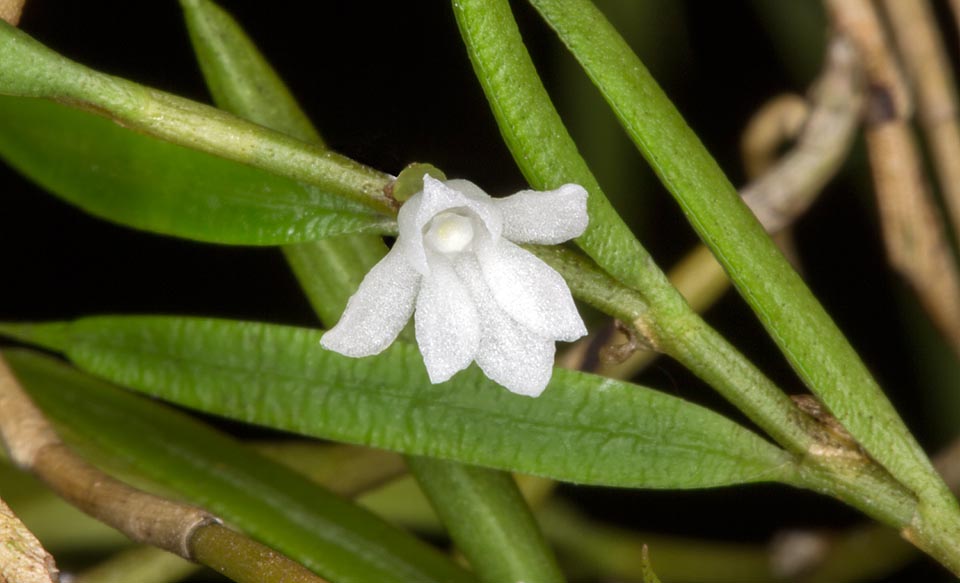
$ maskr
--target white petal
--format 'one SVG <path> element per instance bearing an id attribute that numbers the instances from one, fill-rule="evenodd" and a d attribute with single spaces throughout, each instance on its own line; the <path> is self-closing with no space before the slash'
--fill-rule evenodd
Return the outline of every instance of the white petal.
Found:
<path id="1" fill-rule="evenodd" d="M 587 210 L 587 192 L 582 186 L 575 184 L 566 184 L 553 191 L 542 191 L 526 190 L 501 199 L 495 199 L 495 203 L 503 213 L 504 220 L 503 237 L 518 243 L 557 244 L 582 235 L 589 221 Z"/>
<path id="2" fill-rule="evenodd" d="M 398 215 L 398 236 L 397 245 L 403 249 L 409 261 L 422 275 L 430 273 L 423 241 L 423 229 L 430 220 L 440 213 L 451 209 L 464 208 L 480 219 L 492 239 L 497 240 L 501 236 L 503 220 L 501 213 L 490 197 L 476 186 L 466 180 L 452 180 L 445 183 L 426 175 L 424 179 L 424 190 L 410 198 L 401 208 Z"/>
<path id="3" fill-rule="evenodd" d="M 417 341 L 432 384 L 444 382 L 471 363 L 476 356 L 480 340 L 480 323 L 475 303 L 470 293 L 453 269 L 448 259 L 435 254 L 430 254 L 430 275 L 424 278 L 416 304 L 415 323 Z"/>
<path id="4" fill-rule="evenodd" d="M 535 397 L 542 393 L 551 378 L 554 362 L 555 346 L 553 341 L 539 336 L 512 319 L 498 304 L 487 287 L 476 259 L 468 255 L 463 255 L 455 262 L 455 268 L 476 301 L 481 327 L 481 336 L 476 362 L 488 377 L 514 393 Z"/>
<path id="5" fill-rule="evenodd" d="M 356 292 L 349 300 L 346 308 L 337 325 L 324 334 L 320 342 L 324 348 L 352 357 L 368 356 L 381 352 L 393 342 L 412 314 L 415 300 L 420 287 L 421 276 L 407 263 L 403 254 L 395 247 L 368 272 Z"/>
<path id="6" fill-rule="evenodd" d="M 565 280 L 555 271 L 534 255 L 502 238 L 497 244 L 484 243 L 479 246 L 477 256 L 484 279 L 497 303 L 515 320 L 542 337 L 568 341 L 575 340 L 587 333 Z"/>

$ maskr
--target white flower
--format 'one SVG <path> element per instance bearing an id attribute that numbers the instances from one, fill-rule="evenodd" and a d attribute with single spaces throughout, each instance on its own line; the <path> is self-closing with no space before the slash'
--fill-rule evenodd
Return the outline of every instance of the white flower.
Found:
<path id="1" fill-rule="evenodd" d="M 549 192 L 523 191 L 502 199 L 492 198 L 471 182 L 463 180 L 440 181 L 426 175 L 423 190 L 403 204 L 398 215 L 399 235 L 391 251 L 367 274 L 339 321 L 320 341 L 323 347 L 354 358 L 378 354 L 392 343 L 415 310 L 415 334 L 431 383 L 444 382 L 475 360 L 487 376 L 513 392 L 537 397 L 545 388 L 552 374 L 556 340 L 572 341 L 587 333 L 565 282 L 558 273 L 516 243 L 557 244 L 580 235 L 587 227 L 586 192 L 580 185 L 569 184 Z"/>

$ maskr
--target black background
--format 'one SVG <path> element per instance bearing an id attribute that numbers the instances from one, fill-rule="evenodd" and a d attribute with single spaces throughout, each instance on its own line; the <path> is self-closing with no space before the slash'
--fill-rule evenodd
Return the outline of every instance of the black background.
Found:
<path id="1" fill-rule="evenodd" d="M 452 176 L 468 177 L 493 193 L 508 193 L 525 186 L 499 134 L 470 67 L 447 2 L 300 2 L 276 0 L 269 2 L 226 2 L 288 83 L 333 148 L 364 163 L 394 174 L 410 161 L 431 161 Z M 204 245 L 141 233 L 93 219 L 41 191 L 0 164 L 0 250 L 0 320 L 55 319 L 102 313 L 154 313 L 199 314 L 315 326 L 316 321 L 277 250 Z M 751 112 L 777 93 L 804 90 L 816 69 L 816 42 L 792 48 L 769 28 L 777 0 L 726 2 L 675 2 L 654 38 L 638 39 L 635 47 L 735 183 L 744 181 L 737 151 L 739 135 Z M 807 280 L 874 371 L 912 427 L 931 449 L 942 444 L 945 433 L 930 429 L 916 369 L 903 338 L 902 290 L 884 265 L 872 207 L 867 195 L 859 152 L 850 167 L 798 227 L 798 240 Z M 208 100 L 176 2 L 31 0 L 20 26 L 50 47 L 94 68 L 198 100 Z M 700 492 L 630 492 L 570 486 L 562 491 L 598 518 L 647 530 L 763 543 L 782 528 L 846 526 L 861 521 L 854 511 L 817 495 L 776 486 L 751 486 Z M 668 266 L 696 241 L 669 195 L 649 179 L 642 157 L 635 155 L 625 173 L 636 180 L 617 183 L 618 195 L 642 201 L 622 208 L 662 266 Z M 580 107 L 569 88 L 585 84 L 553 35 L 528 6 L 513 3 L 530 50 L 576 137 Z M 731 293 L 708 318 L 790 392 L 802 388 L 746 307 Z M 644 375 L 643 383 L 738 415 L 676 365 L 663 362 Z M 924 562 L 892 580 L 932 580 L 941 571 Z M 825 35 L 826 25 L 814 2 L 805 32 L 806 37 Z M 583 149 L 588 160 L 599 154 Z"/>

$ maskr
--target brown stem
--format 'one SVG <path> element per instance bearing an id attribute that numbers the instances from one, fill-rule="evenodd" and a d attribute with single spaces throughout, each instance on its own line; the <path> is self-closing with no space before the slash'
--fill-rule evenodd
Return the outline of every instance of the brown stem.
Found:
<path id="1" fill-rule="evenodd" d="M 888 43 L 878 15 L 869 0 L 825 0 L 835 26 L 851 38 L 863 59 L 870 89 L 867 108 L 866 137 L 887 253 L 891 264 L 915 291 L 932 320 L 951 343 L 956 353 L 960 355 L 960 279 L 941 218 L 926 181 L 915 138 L 910 125 L 911 105 L 907 88 Z M 927 107 L 944 105 L 931 98 L 927 88 Z M 927 58 L 933 58 L 921 48 L 918 53 Z M 913 0 L 902 0 L 902 4 L 910 4 Z M 911 37 L 910 42 L 921 41 Z"/>
<path id="2" fill-rule="evenodd" d="M 0 0 L 0 19 L 4 20 L 13 26 L 17 26 L 19 22 L 25 2 L 25 0 Z"/>
<path id="3" fill-rule="evenodd" d="M 785 94 L 772 99 L 762 106 L 751 118 L 741 140 L 741 157 L 744 163 L 747 176 L 751 179 L 757 178 L 767 172 L 778 161 L 780 148 L 799 135 L 810 116 L 809 104 L 802 96 L 794 94 Z"/>
<path id="4" fill-rule="evenodd" d="M 0 583 L 58 583 L 59 574 L 52 556 L 45 550 L 37 539 L 13 513 L 4 502 L 0 499 Z"/>
<path id="5" fill-rule="evenodd" d="M 931 7 L 926 0 L 884 0 L 883 4 L 903 62 L 917 97 L 919 119 L 932 156 L 941 191 L 951 215 L 954 232 L 960 235 L 960 126 L 958 122 L 956 83 L 945 50 L 944 44 Z"/>
<path id="6" fill-rule="evenodd" d="M 290 581 L 324 583 L 311 573 L 307 579 L 302 566 L 266 547 L 220 525 L 217 519 L 201 509 L 161 498 L 136 489 L 105 474 L 87 462 L 63 444 L 43 414 L 30 399 L 0 355 L 0 436 L 12 459 L 19 467 L 34 474 L 53 491 L 86 513 L 120 531 L 133 540 L 161 548 L 187 559 L 208 565 L 222 572 L 244 577 L 234 579 L 241 583 Z M 242 548 L 248 554 L 238 555 L 236 550 Z"/>

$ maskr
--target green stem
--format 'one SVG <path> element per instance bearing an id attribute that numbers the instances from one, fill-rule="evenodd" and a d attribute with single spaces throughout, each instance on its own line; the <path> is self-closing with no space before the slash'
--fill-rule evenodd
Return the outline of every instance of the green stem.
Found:
<path id="1" fill-rule="evenodd" d="M 190 546 L 191 556 L 201 563 L 226 576 L 236 583 L 328 583 L 324 580 L 300 564 L 293 561 L 286 556 L 221 525 L 213 524 L 197 529 L 191 537 Z"/>
<path id="2" fill-rule="evenodd" d="M 92 70 L 69 60 L 48 49 L 21 31 L 0 21 L 0 53 L 5 54 L 4 65 L 0 72 L 0 94 L 45 98 L 65 102 L 107 117 L 126 127 L 174 143 L 261 168 L 280 175 L 315 185 L 329 192 L 356 200 L 383 212 L 393 212 L 394 204 L 383 194 L 383 187 L 389 183 L 390 177 L 333 152 L 238 118 L 217 109 Z"/>
<path id="3" fill-rule="evenodd" d="M 926 456 L 842 333 L 748 210 L 725 175 L 623 39 L 589 0 L 530 0 L 559 35 L 606 98 L 635 143 L 679 203 L 690 222 L 715 255 L 802 379 L 873 457 L 895 477 L 954 522 L 960 524 L 957 503 L 937 475 Z"/>
<path id="4" fill-rule="evenodd" d="M 678 359 L 724 395 L 780 443 L 800 458 L 805 469 L 797 483 L 838 497 L 899 528 L 949 566 L 960 553 L 951 548 L 951 541 L 960 541 L 953 532 L 957 506 L 920 449 L 835 326 L 764 233 L 702 146 L 637 60 L 593 6 L 580 0 L 535 2 L 593 74 L 583 53 L 617 72 L 610 83 L 624 82 L 619 94 L 630 96 L 614 103 L 619 116 L 626 110 L 648 135 L 642 144 L 663 181 L 681 196 L 693 224 L 704 234 L 751 303 L 771 309 L 763 319 L 804 377 L 859 440 L 869 443 L 868 451 L 903 484 L 927 500 L 915 507 L 912 495 L 848 444 L 837 445 L 819 423 L 792 405 L 790 400 L 693 312 L 612 210 L 564 127 L 535 71 L 506 0 L 453 0 L 454 9 L 470 58 L 509 148 L 529 181 L 540 188 L 573 181 L 585 186 L 590 194 L 591 227 L 577 242 L 599 265 L 642 296 L 635 311 L 645 315 L 632 323 L 655 346 Z M 869 480 L 858 481 L 859 466 L 868 467 Z M 580 283 L 574 274 L 565 274 L 574 288 Z"/>
<path id="5" fill-rule="evenodd" d="M 527 505 L 509 474 L 427 458 L 407 458 L 408 466 L 442 518 L 451 536 L 481 576 L 492 575 L 491 583 L 508 580 L 534 582 L 564 580 L 550 550 L 545 544 Z M 216 103 L 238 115 L 314 143 L 318 149 L 324 147 L 320 136 L 300 110 L 283 82 L 230 15 L 208 0 L 182 0 L 194 44 Z M 324 324 L 331 326 L 339 319 L 348 299 L 356 290 L 366 273 L 385 255 L 387 248 L 379 237 L 350 236 L 285 247 L 284 253 L 308 297 Z M 378 184 L 376 191 L 381 193 L 383 184 Z"/>

